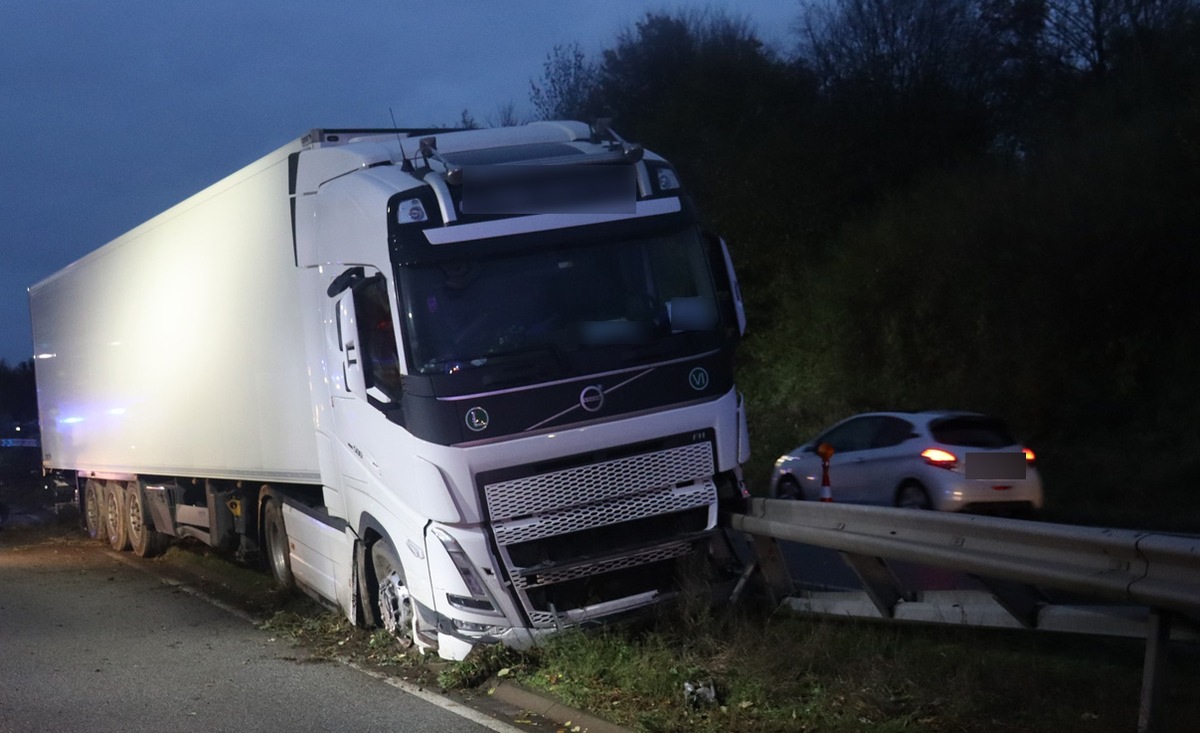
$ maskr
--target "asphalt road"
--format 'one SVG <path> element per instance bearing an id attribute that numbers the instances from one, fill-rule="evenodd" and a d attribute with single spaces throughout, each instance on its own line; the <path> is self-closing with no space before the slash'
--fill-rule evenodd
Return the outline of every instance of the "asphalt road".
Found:
<path id="1" fill-rule="evenodd" d="M 17 547 L 0 532 L 0 733 L 60 731 L 187 732 L 240 731 L 370 731 L 475 732 L 518 729 L 510 726 L 474 722 L 457 713 L 453 702 L 428 701 L 352 668 L 329 662 L 305 661 L 304 652 L 239 617 L 142 571 L 89 543 L 60 541 Z"/>

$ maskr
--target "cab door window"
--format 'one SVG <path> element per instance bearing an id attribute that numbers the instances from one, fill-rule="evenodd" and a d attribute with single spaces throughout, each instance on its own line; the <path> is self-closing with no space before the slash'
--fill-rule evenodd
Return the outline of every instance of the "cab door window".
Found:
<path id="1" fill-rule="evenodd" d="M 393 403 L 399 400 L 401 392 L 401 371 L 386 278 L 378 274 L 364 280 L 353 287 L 353 299 L 356 316 L 360 357 L 363 363 L 364 385 L 369 398 L 382 403 Z"/>

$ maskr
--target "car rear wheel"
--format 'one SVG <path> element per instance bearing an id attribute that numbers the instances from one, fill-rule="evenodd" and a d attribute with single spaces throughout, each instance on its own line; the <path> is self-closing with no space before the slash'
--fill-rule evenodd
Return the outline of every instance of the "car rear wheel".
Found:
<path id="1" fill-rule="evenodd" d="M 805 498 L 800 484 L 792 477 L 785 476 L 778 481 L 776 488 L 776 498 L 790 500 L 802 500 Z"/>
<path id="2" fill-rule="evenodd" d="M 930 498 L 927 491 L 921 484 L 914 482 L 907 482 L 898 489 L 895 502 L 897 507 L 928 510 L 933 508 Z"/>

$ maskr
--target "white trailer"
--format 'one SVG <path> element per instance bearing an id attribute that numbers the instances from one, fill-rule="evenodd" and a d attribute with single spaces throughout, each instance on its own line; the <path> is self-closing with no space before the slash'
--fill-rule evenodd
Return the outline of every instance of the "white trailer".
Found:
<path id="1" fill-rule="evenodd" d="M 718 496 L 741 497 L 740 465 L 748 455 L 745 417 L 732 375 L 733 350 L 745 326 L 740 297 L 724 242 L 701 229 L 669 163 L 599 125 L 559 122 L 474 131 L 315 130 L 173 207 L 30 288 L 44 467 L 76 483 L 89 533 L 144 556 L 160 552 L 172 537 L 190 537 L 266 562 L 280 583 L 293 583 L 362 624 L 376 623 L 448 658 L 460 658 L 480 641 L 527 645 L 541 633 L 642 608 L 674 592 L 678 566 L 704 553 L 716 526 Z"/>

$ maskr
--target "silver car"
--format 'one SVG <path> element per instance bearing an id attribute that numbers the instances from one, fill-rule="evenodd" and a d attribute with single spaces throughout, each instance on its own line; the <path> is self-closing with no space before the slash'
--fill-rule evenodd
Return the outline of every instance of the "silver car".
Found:
<path id="1" fill-rule="evenodd" d="M 829 499 L 837 502 L 1012 515 L 1032 515 L 1043 507 L 1043 486 L 1031 450 L 1017 443 L 1001 420 L 977 413 L 945 411 L 865 413 L 843 420 L 776 461 L 770 485 L 771 498 L 818 500 L 822 494 L 822 462 L 817 448 L 826 443 L 834 450 L 829 462 Z"/>

